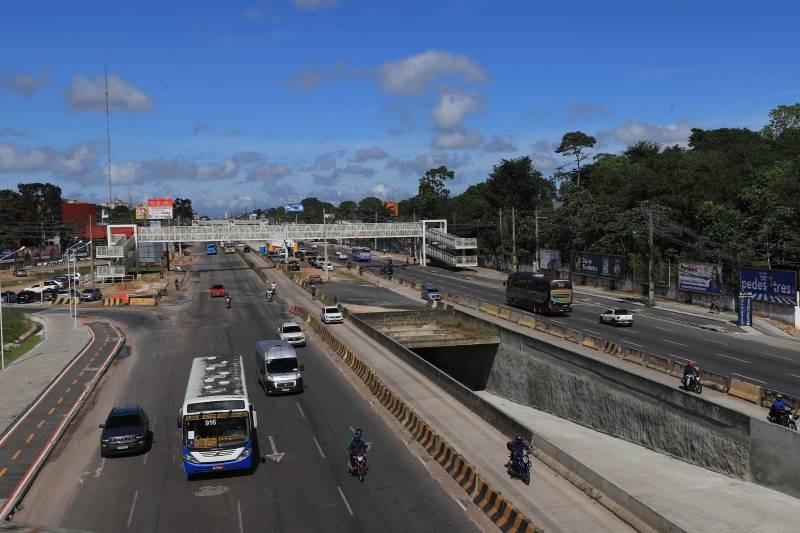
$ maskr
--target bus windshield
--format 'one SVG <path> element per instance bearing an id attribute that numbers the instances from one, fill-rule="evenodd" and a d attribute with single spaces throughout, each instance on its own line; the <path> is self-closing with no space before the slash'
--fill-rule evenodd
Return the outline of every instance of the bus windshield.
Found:
<path id="1" fill-rule="evenodd" d="M 572 282 L 568 280 L 554 280 L 550 282 L 550 289 L 572 289 Z"/>
<path id="2" fill-rule="evenodd" d="M 249 439 L 249 414 L 246 410 L 221 413 L 205 413 L 184 416 L 183 433 L 184 443 L 189 449 L 196 450 L 244 446 Z"/>

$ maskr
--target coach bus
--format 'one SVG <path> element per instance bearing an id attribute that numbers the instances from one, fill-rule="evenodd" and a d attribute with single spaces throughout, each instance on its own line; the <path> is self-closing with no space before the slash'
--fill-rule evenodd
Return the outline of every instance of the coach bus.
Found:
<path id="1" fill-rule="evenodd" d="M 517 272 L 509 275 L 505 283 L 506 291 L 506 301 L 508 305 L 530 310 L 536 313 L 548 313 L 553 314 L 570 313 L 572 309 L 572 282 L 569 280 L 552 278 L 542 274 L 526 272 Z"/>
<path id="2" fill-rule="evenodd" d="M 253 455 L 256 438 L 257 415 L 248 396 L 242 356 L 211 356 L 193 359 L 183 405 L 179 412 L 178 427 L 182 430 L 181 437 L 184 472 L 188 475 L 234 470 L 248 470 L 253 468 L 254 462 Z"/>
<path id="3" fill-rule="evenodd" d="M 210 243 L 206 245 L 206 251 L 207 255 L 216 255 L 217 253 L 217 245 L 214 243 Z"/>
<path id="4" fill-rule="evenodd" d="M 354 261 L 365 262 L 371 262 L 371 252 L 370 248 L 360 247 L 353 247 L 351 256 Z"/>

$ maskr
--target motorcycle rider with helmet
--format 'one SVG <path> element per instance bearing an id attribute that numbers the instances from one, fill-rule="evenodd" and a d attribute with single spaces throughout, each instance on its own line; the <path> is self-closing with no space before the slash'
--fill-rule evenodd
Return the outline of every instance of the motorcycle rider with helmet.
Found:
<path id="1" fill-rule="evenodd" d="M 355 468 L 355 457 L 361 455 L 366 457 L 368 446 L 367 444 L 363 439 L 362 429 L 358 428 L 348 441 L 347 445 L 348 457 L 348 462 L 347 464 L 348 472 L 352 473 Z"/>
<path id="2" fill-rule="evenodd" d="M 769 419 L 773 422 L 777 423 L 782 424 L 782 417 L 787 404 L 783 399 L 782 394 L 778 393 L 775 399 L 772 403 L 770 407 L 769 415 Z"/>
<path id="3" fill-rule="evenodd" d="M 699 378 L 699 373 L 698 369 L 694 366 L 694 362 L 690 360 L 684 367 L 683 377 L 682 380 L 684 387 L 688 387 L 689 376 L 694 376 L 695 380 Z"/>
<path id="4" fill-rule="evenodd" d="M 526 443 L 521 435 L 517 435 L 513 441 L 507 443 L 507 448 L 509 451 L 509 461 L 506 466 L 508 469 L 514 469 L 516 464 L 522 461 L 524 455 L 528 454 L 530 451 L 530 446 Z"/>

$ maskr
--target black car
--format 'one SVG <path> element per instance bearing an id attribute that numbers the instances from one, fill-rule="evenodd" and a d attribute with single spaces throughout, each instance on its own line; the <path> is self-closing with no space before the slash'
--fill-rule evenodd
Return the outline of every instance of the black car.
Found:
<path id="1" fill-rule="evenodd" d="M 17 294 L 13 291 L 3 291 L 0 295 L 0 302 L 5 303 L 13 303 L 17 302 Z"/>
<path id="2" fill-rule="evenodd" d="M 99 426 L 103 430 L 101 434 L 101 456 L 105 457 L 132 453 L 145 452 L 149 449 L 152 440 L 152 436 L 149 429 L 149 420 L 143 408 L 137 405 L 114 407 L 109 414 L 105 423 Z"/>
<path id="3" fill-rule="evenodd" d="M 40 295 L 32 291 L 23 290 L 16 295 L 16 302 L 20 304 L 24 304 L 32 302 L 39 301 L 40 299 Z"/>

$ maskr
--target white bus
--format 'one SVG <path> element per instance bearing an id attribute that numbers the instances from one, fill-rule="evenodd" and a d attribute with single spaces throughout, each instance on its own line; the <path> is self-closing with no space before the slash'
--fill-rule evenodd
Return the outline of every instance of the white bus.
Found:
<path id="1" fill-rule="evenodd" d="M 248 397 L 242 356 L 210 356 L 193 359 L 183 405 L 178 414 L 178 427 L 182 430 L 181 439 L 184 470 L 187 475 L 241 469 L 251 469 L 254 465 L 253 456 L 256 437 L 257 415 Z"/>

